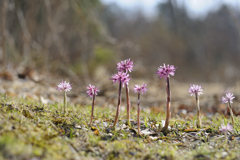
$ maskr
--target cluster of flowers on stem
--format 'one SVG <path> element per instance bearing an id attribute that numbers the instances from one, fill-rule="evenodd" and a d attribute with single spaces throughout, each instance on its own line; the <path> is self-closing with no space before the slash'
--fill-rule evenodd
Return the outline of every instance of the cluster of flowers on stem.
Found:
<path id="1" fill-rule="evenodd" d="M 227 93 L 225 97 L 223 95 L 220 100 L 223 102 L 221 103 L 234 103 L 231 101 L 235 98 L 232 93 Z"/>
<path id="2" fill-rule="evenodd" d="M 122 87 L 124 87 L 124 86 L 129 84 L 130 78 L 129 79 L 129 74 L 128 74 L 124 72 L 119 72 L 117 73 L 112 75 L 111 79 L 113 82 L 114 83 L 118 82 L 122 84 Z"/>
<path id="3" fill-rule="evenodd" d="M 219 129 L 219 131 L 223 133 L 227 133 L 229 130 L 231 132 L 233 129 L 232 125 L 229 124 L 229 123 L 226 125 L 221 125 Z"/>
<path id="4" fill-rule="evenodd" d="M 97 89 L 99 88 L 92 85 L 90 83 L 88 88 L 87 86 L 87 92 L 86 92 L 88 97 L 92 98 L 93 99 L 92 103 L 92 107 L 91 118 L 89 126 L 90 125 L 91 126 L 93 122 L 94 110 L 95 96 L 99 94 L 96 93 L 101 91 Z"/>
<path id="5" fill-rule="evenodd" d="M 138 100 L 137 104 L 138 106 L 138 118 L 137 123 L 138 129 L 138 133 L 140 136 L 140 94 L 143 93 L 141 94 L 146 94 L 147 90 L 148 92 L 147 86 L 148 85 L 143 83 L 142 85 L 135 85 L 134 89 L 135 93 L 138 93 Z"/>
<path id="6" fill-rule="evenodd" d="M 135 93 L 138 93 L 141 94 L 139 93 L 146 94 L 147 90 L 148 92 L 147 86 L 148 85 L 143 83 L 142 85 L 135 85 L 134 89 Z"/>
<path id="7" fill-rule="evenodd" d="M 131 58 L 127 59 L 118 63 L 117 64 L 117 69 L 119 72 L 123 72 L 127 73 L 128 72 L 132 72 L 133 70 L 134 64 L 133 66 L 133 61 L 132 61 L 129 59 Z"/>
<path id="8" fill-rule="evenodd" d="M 227 134 L 228 132 L 232 132 L 233 130 L 232 124 L 231 126 L 229 123 L 226 125 L 221 125 L 219 129 L 219 131 L 225 134 L 225 143 L 227 143 L 228 139 Z"/>
<path id="9" fill-rule="evenodd" d="M 119 88 L 118 103 L 117 110 L 113 127 L 114 129 L 117 122 L 120 110 L 121 98 L 121 88 L 125 86 L 126 84 L 126 90 L 127 108 L 127 124 L 130 125 L 130 104 L 129 91 L 129 87 L 128 89 L 129 82 L 131 78 L 129 76 L 128 72 L 134 71 L 133 70 L 133 61 L 132 61 L 129 59 L 122 61 L 118 63 L 117 62 L 117 67 L 118 73 L 112 75 L 111 79 L 113 82 L 114 83 L 119 82 Z"/>
<path id="10" fill-rule="evenodd" d="M 174 76 L 175 72 L 177 68 L 178 67 L 174 67 L 174 65 L 172 65 L 166 64 L 168 65 L 163 64 L 163 66 L 159 66 L 158 71 L 157 70 L 156 75 L 157 73 L 160 79 L 163 78 L 165 78 L 166 82 L 167 101 L 167 112 L 165 124 L 162 130 L 163 133 L 166 134 L 168 133 L 169 119 L 170 121 L 171 111 L 170 113 L 171 101 L 170 103 L 171 99 L 170 84 L 170 75 L 173 76 Z"/>
<path id="11" fill-rule="evenodd" d="M 93 98 L 93 96 L 99 95 L 96 93 L 101 91 L 100 90 L 99 91 L 97 86 L 97 88 L 94 86 L 90 84 L 89 83 L 89 87 L 87 87 L 87 92 L 86 92 L 88 97 Z"/>
<path id="12" fill-rule="evenodd" d="M 167 77 L 171 76 L 169 75 L 174 76 L 175 72 L 177 68 L 178 67 L 174 67 L 174 65 L 168 65 L 170 64 L 167 65 L 163 64 L 163 66 L 159 66 L 158 70 L 156 74 L 158 74 L 160 79 L 163 78 L 167 79 Z"/>
<path id="13" fill-rule="evenodd" d="M 134 68 L 133 61 L 127 59 L 118 63 L 117 64 L 117 68 L 118 72 L 112 75 L 110 80 L 114 83 L 118 82 L 119 86 L 118 103 L 117 110 L 113 127 L 114 129 L 117 122 L 120 110 L 121 98 L 121 93 L 122 87 L 126 86 L 127 111 L 127 122 L 129 125 L 130 113 L 130 106 L 129 89 L 128 85 L 131 78 L 128 73 L 133 71 L 133 66 Z M 165 125 L 162 130 L 164 134 L 168 132 L 169 121 L 171 113 L 170 112 L 171 101 L 170 82 L 170 76 L 174 76 L 175 72 L 177 68 L 172 65 L 167 64 L 167 65 L 163 64 L 163 65 L 158 67 L 156 74 L 158 75 L 160 79 L 163 78 L 166 80 L 167 102 L 167 113 L 166 118 Z M 233 130 L 234 126 L 234 118 L 231 104 L 233 103 L 233 99 L 235 98 L 232 93 L 228 93 L 224 96 L 222 96 L 220 100 L 224 103 L 228 104 L 232 120 L 232 125 L 228 124 L 226 125 L 222 125 L 219 129 L 220 132 L 226 133 Z M 200 113 L 199 96 L 203 93 L 203 89 L 201 85 L 190 84 L 189 90 L 190 96 L 196 96 L 197 116 L 197 127 L 201 129 L 201 118 Z M 143 83 L 142 85 L 135 85 L 134 89 L 135 93 L 138 93 L 138 134 L 140 134 L 140 95 L 146 94 L 147 90 L 147 84 Z M 62 80 L 62 82 L 56 86 L 59 92 L 64 91 L 64 115 L 66 111 L 67 98 L 66 93 L 72 89 L 72 85 L 68 82 Z M 93 98 L 92 106 L 92 110 L 90 126 L 91 124 L 92 126 L 94 108 L 95 98 L 100 90 L 96 87 L 90 84 L 89 85 L 86 92 L 88 97 Z"/>
<path id="14" fill-rule="evenodd" d="M 68 84 L 70 83 L 62 80 L 62 82 L 57 86 L 57 90 L 61 92 L 61 91 L 65 91 L 66 92 L 71 90 L 72 89 L 72 85 L 70 84 Z"/>
<path id="15" fill-rule="evenodd" d="M 66 112 L 67 99 L 66 92 L 71 90 L 72 89 L 72 85 L 68 82 L 62 80 L 62 81 L 57 87 L 57 89 L 59 92 L 64 91 L 64 103 L 63 101 L 64 105 L 64 115 Z"/>
<path id="16" fill-rule="evenodd" d="M 202 93 L 203 91 L 202 87 L 203 86 L 199 85 L 190 84 L 189 90 L 188 90 L 190 94 L 190 96 L 195 96 L 196 100 L 197 116 L 197 128 L 201 128 L 202 125 L 201 120 L 200 110 L 199 99 L 199 95 L 204 94 Z"/>
<path id="17" fill-rule="evenodd" d="M 204 94 L 202 93 L 203 91 L 202 87 L 203 86 L 199 85 L 190 84 L 189 90 L 190 96 L 195 96 L 196 94 L 199 95 Z"/>
<path id="18" fill-rule="evenodd" d="M 228 104 L 228 108 L 229 108 L 232 121 L 232 122 L 233 128 L 235 123 L 234 121 L 234 117 L 232 109 L 231 103 L 234 103 L 231 101 L 235 98 L 232 93 L 227 93 L 225 97 L 223 95 L 221 99 L 219 99 L 223 102 L 221 103 L 227 103 Z"/>

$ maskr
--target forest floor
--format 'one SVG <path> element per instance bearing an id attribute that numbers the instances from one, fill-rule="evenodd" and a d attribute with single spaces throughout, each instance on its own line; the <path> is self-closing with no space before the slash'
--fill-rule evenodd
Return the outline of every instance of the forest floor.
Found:
<path id="1" fill-rule="evenodd" d="M 0 159 L 34 160 L 47 159 L 240 159 L 240 118 L 239 120 L 240 97 L 237 93 L 240 85 L 236 83 L 228 88 L 224 88 L 222 84 L 202 84 L 204 89 L 204 93 L 200 98 L 203 127 L 198 130 L 195 125 L 196 116 L 194 97 L 190 97 L 188 93 L 189 84 L 171 81 L 172 97 L 172 117 L 170 121 L 170 131 L 166 136 L 160 132 L 165 118 L 166 95 L 164 83 L 153 80 L 146 81 L 149 85 L 149 92 L 141 97 L 141 136 L 137 136 L 137 127 L 136 123 L 137 117 L 136 103 L 137 99 L 130 86 L 131 110 L 131 126 L 126 125 L 126 109 L 124 89 L 120 118 L 115 130 L 112 130 L 113 123 L 116 110 L 117 96 L 117 85 L 107 82 L 100 87 L 101 92 L 96 98 L 95 115 L 93 126 L 89 126 L 91 110 L 91 99 L 86 97 L 86 88 L 82 86 L 78 87 L 73 84 L 73 90 L 68 93 L 68 101 L 67 114 L 62 114 L 62 101 L 63 95 L 56 90 L 56 85 L 62 81 L 40 81 L 25 79 L 14 78 L 10 80 L 5 80 L 1 79 L 0 90 L 1 95 L 0 118 Z M 235 128 L 232 132 L 228 132 L 227 137 L 219 131 L 219 127 L 223 124 L 231 123 L 229 116 L 229 112 L 224 104 L 220 104 L 218 99 L 227 91 L 232 91 L 236 97 L 233 104 L 235 116 Z M 132 87 L 136 83 L 142 84 L 143 80 L 137 80 L 132 82 Z"/>

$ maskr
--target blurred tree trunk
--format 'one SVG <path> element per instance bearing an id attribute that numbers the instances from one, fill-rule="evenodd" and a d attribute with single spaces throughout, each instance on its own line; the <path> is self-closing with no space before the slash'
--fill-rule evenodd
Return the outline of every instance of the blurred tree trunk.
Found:
<path id="1" fill-rule="evenodd" d="M 47 22 L 50 29 L 51 39 L 51 44 L 55 44 L 58 50 L 63 62 L 66 64 L 70 62 L 70 60 L 67 54 L 67 52 L 64 47 L 64 44 L 61 38 L 61 37 L 58 32 L 61 31 L 61 26 L 59 22 L 61 20 L 60 16 L 62 15 L 61 13 L 63 12 L 63 8 L 59 7 L 58 8 L 59 10 L 54 13 L 58 13 L 59 14 L 55 14 L 52 12 L 52 8 L 51 1 L 47 0 L 45 0 L 45 5 L 47 9 Z M 48 46 L 50 46 L 49 44 Z"/>
<path id="2" fill-rule="evenodd" d="M 23 55 L 24 59 L 23 63 L 28 66 L 30 63 L 32 58 L 31 57 L 31 47 L 30 49 L 31 41 L 31 36 L 29 31 L 27 25 L 26 21 L 24 17 L 23 11 L 20 8 L 17 10 L 17 14 L 19 22 L 20 23 L 21 29 L 23 33 L 23 38 L 22 36 L 23 42 Z"/>
<path id="3" fill-rule="evenodd" d="M 5 20 L 6 14 L 7 2 L 6 0 L 2 0 L 0 1 L 1 11 L 1 46 L 0 46 L 1 48 L 0 53 L 2 57 L 1 58 L 1 62 L 6 69 L 6 63 L 7 65 L 6 61 L 5 46 Z"/>

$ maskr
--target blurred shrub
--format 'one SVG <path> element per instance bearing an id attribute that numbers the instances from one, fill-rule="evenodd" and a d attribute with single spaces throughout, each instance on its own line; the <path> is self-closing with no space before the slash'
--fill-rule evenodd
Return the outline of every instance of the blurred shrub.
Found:
<path id="1" fill-rule="evenodd" d="M 111 70 L 111 67 L 115 65 L 116 65 L 115 62 L 115 57 L 116 59 L 114 52 L 114 50 L 109 47 L 101 45 L 96 45 L 94 48 L 94 54 L 92 58 L 90 60 L 88 68 L 89 66 L 89 73 L 92 74 L 97 67 L 100 66 L 104 66 L 108 69 Z"/>

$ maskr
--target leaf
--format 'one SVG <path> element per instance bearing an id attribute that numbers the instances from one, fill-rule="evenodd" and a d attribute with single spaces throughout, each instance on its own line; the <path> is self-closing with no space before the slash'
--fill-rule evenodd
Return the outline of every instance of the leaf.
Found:
<path id="1" fill-rule="evenodd" d="M 186 129 L 184 130 L 182 131 L 184 132 L 197 132 L 201 129 Z"/>

